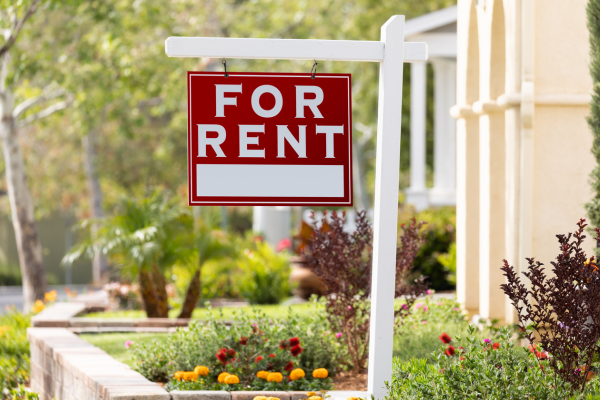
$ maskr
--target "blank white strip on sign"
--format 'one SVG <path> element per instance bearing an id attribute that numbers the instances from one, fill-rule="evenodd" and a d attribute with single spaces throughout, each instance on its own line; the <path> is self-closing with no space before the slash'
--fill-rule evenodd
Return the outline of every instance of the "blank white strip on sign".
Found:
<path id="1" fill-rule="evenodd" d="M 284 197 L 344 197 L 344 165 L 269 165 L 219 164 L 198 164 L 196 169 L 197 189 L 197 196 Z"/>

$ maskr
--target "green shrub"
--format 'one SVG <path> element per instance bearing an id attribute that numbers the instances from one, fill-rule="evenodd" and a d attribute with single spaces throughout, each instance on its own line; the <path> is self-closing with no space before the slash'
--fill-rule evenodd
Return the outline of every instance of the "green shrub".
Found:
<path id="1" fill-rule="evenodd" d="M 13 265 L 1 263 L 0 266 L 0 286 L 16 286 L 21 285 L 22 281 L 21 280 L 21 274 L 20 269 L 18 265 Z"/>
<path id="2" fill-rule="evenodd" d="M 0 388 L 16 389 L 21 385 L 26 383 L 28 379 L 29 365 L 29 344 L 26 334 L 26 330 L 30 325 L 30 317 L 20 313 L 13 309 L 0 316 Z M 4 400 L 13 398 L 11 394 L 7 391 L 0 391 L 0 399 Z"/>
<path id="3" fill-rule="evenodd" d="M 280 371 L 285 377 L 288 373 L 285 368 L 291 361 L 294 368 L 303 368 L 307 374 L 306 387 L 310 384 L 310 375 L 315 368 L 325 368 L 333 375 L 339 370 L 343 356 L 343 349 L 333 334 L 328 331 L 327 322 L 321 313 L 315 312 L 313 317 L 301 319 L 290 310 L 287 318 L 280 320 L 271 320 L 265 314 L 254 309 L 251 315 L 239 312 L 235 314 L 231 326 L 211 314 L 206 321 L 191 323 L 188 330 L 179 330 L 163 341 L 156 341 L 151 344 L 133 344 L 131 348 L 137 360 L 135 369 L 151 381 L 166 382 L 172 379 L 176 371 L 193 371 L 196 366 L 207 366 L 211 372 L 204 383 L 198 382 L 194 387 L 218 389 L 217 376 L 223 371 L 239 376 L 241 383 L 237 389 L 257 387 L 262 382 L 255 382 L 256 373 L 261 370 Z M 291 338 L 298 338 L 302 351 L 294 357 L 289 342 Z M 169 389 L 190 387 L 191 383 L 180 383 L 175 381 L 170 383 Z M 216 354 L 222 349 L 231 350 L 235 352 L 227 355 L 226 359 L 220 360 Z M 328 381 L 319 381 L 322 389 L 328 388 Z M 287 348 L 282 348 L 282 343 L 288 343 Z"/>
<path id="4" fill-rule="evenodd" d="M 242 296 L 251 304 L 278 304 L 291 294 L 289 282 L 289 277 L 290 271 L 288 254 L 284 252 L 278 253 L 267 243 L 255 242 L 252 247 L 244 249 L 239 265 L 242 272 L 239 278 L 239 286 Z"/>
<path id="5" fill-rule="evenodd" d="M 444 347 L 433 355 L 437 363 L 429 364 L 423 359 L 414 359 L 409 362 L 402 362 L 398 359 L 394 359 L 392 382 L 388 386 L 389 394 L 387 399 L 512 399 L 532 399 L 563 400 L 569 398 L 569 386 L 555 381 L 555 375 L 549 372 L 548 361 L 540 359 L 526 349 L 516 346 L 511 338 L 512 334 L 507 327 L 502 328 L 499 341 L 496 345 L 474 337 L 476 327 L 470 326 L 468 331 L 469 337 L 465 340 L 458 339 L 450 344 L 455 352 L 453 356 L 444 355 Z M 583 396 L 600 395 L 598 379 L 594 379 L 587 388 Z"/>
<path id="6" fill-rule="evenodd" d="M 431 288 L 438 291 L 454 289 L 453 276 L 454 272 L 451 269 L 451 265 L 446 266 L 439 258 L 440 256 L 451 252 L 451 245 L 455 242 L 456 234 L 456 214 L 455 207 L 435 207 L 416 213 L 410 209 L 405 209 L 399 216 L 398 221 L 403 222 L 414 216 L 417 221 L 426 221 L 424 238 L 424 242 L 414 262 L 415 268 L 412 276 L 417 277 L 421 275 L 427 276 Z"/>
<path id="7" fill-rule="evenodd" d="M 419 300 L 414 306 L 415 310 L 404 320 L 404 324 L 396 328 L 394 340 L 394 355 L 403 361 L 408 361 L 413 358 L 422 358 L 430 362 L 434 361 L 432 354 L 441 344 L 439 337 L 444 332 L 453 337 L 466 333 L 469 323 L 466 317 L 461 311 L 457 302 L 449 299 L 434 300 L 430 295 L 423 300 Z M 482 338 L 490 333 L 488 329 L 483 329 L 483 332 L 476 332 L 477 336 Z"/>

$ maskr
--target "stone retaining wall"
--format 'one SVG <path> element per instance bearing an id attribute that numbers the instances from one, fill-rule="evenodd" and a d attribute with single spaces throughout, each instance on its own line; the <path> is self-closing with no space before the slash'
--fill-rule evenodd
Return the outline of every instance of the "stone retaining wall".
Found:
<path id="1" fill-rule="evenodd" d="M 157 384 L 149 381 L 141 375 L 128 367 L 112 358 L 108 354 L 63 328 L 29 328 L 28 333 L 31 352 L 31 389 L 39 393 L 41 400 L 105 400 L 111 399 L 130 400 L 171 400 L 171 396 Z"/>
<path id="2" fill-rule="evenodd" d="M 168 393 L 157 384 L 149 381 L 140 374 L 132 370 L 126 365 L 115 360 L 105 352 L 80 338 L 65 328 L 28 328 L 31 354 L 31 372 L 30 377 L 31 389 L 40 394 L 40 400 L 218 400 L 251 400 L 258 395 L 277 397 L 282 400 L 301 400 L 307 397 L 306 392 L 259 392 L 241 391 L 237 392 L 215 391 L 175 391 Z M 332 391 L 327 393 L 332 400 L 345 400 L 350 396 L 366 397 L 366 393 L 352 392 L 338 392 Z"/>

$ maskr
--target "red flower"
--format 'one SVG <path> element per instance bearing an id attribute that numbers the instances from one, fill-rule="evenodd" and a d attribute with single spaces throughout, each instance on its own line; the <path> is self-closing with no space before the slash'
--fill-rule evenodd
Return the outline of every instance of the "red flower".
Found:
<path id="1" fill-rule="evenodd" d="M 288 345 L 286 340 L 281 340 L 283 341 L 280 341 L 279 347 L 284 350 L 287 350 Z"/>
<path id="2" fill-rule="evenodd" d="M 300 339 L 298 337 L 295 337 L 290 339 L 289 338 L 290 346 L 293 347 L 300 345 Z"/>
<path id="3" fill-rule="evenodd" d="M 221 348 L 223 349 L 218 350 L 216 354 L 216 358 L 223 363 L 225 363 L 227 360 L 227 352 L 225 348 Z"/>
<path id="4" fill-rule="evenodd" d="M 494 343 L 493 346 L 493 350 L 498 350 L 496 349 L 500 348 L 500 343 Z"/>
<path id="5" fill-rule="evenodd" d="M 288 362 L 286 366 L 285 365 L 284 370 L 289 372 L 290 371 L 294 368 L 294 363 L 290 361 L 291 362 Z"/>
<path id="6" fill-rule="evenodd" d="M 455 353 L 455 349 L 454 347 L 450 345 L 445 351 L 445 354 L 449 357 L 453 356 Z"/>
<path id="7" fill-rule="evenodd" d="M 255 363 L 257 363 L 263 360 L 263 357 L 261 356 L 257 356 L 255 360 Z"/>
<path id="8" fill-rule="evenodd" d="M 239 341 L 240 344 L 242 345 L 246 345 L 248 341 L 248 338 L 246 337 L 241 337 Z"/>
<path id="9" fill-rule="evenodd" d="M 270 356 L 268 357 L 275 358 L 276 356 L 276 355 L 272 353 L 268 355 Z"/>
<path id="10" fill-rule="evenodd" d="M 440 340 L 445 344 L 449 344 L 452 340 L 450 336 L 446 333 L 444 331 L 439 337 Z"/>
<path id="11" fill-rule="evenodd" d="M 233 349 L 229 349 L 227 352 L 227 353 L 230 357 L 234 357 L 236 354 L 235 350 Z"/>
<path id="12" fill-rule="evenodd" d="M 290 349 L 292 355 L 295 356 L 299 355 L 303 350 L 300 345 L 297 345 L 293 347 L 292 346 L 291 351 Z"/>
<path id="13" fill-rule="evenodd" d="M 466 357 L 462 356 L 460 357 L 460 361 L 462 361 L 466 359 L 464 358 Z"/>

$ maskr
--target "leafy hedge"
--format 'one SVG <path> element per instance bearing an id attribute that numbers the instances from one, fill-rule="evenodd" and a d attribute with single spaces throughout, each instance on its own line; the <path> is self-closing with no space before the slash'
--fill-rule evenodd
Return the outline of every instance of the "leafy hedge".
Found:
<path id="1" fill-rule="evenodd" d="M 437 351 L 434 356 L 436 363 L 430 364 L 424 359 L 414 359 L 409 362 L 394 361 L 392 382 L 388 385 L 389 393 L 387 399 L 444 399 L 449 400 L 478 399 L 505 399 L 518 400 L 539 399 L 554 400 L 596 398 L 600 395 L 600 384 L 598 379 L 593 377 L 595 372 L 587 371 L 591 380 L 583 393 L 579 393 L 574 397 L 570 397 L 570 385 L 561 381 L 560 377 L 552 373 L 548 363 L 548 355 L 544 352 L 532 349 L 533 351 L 517 346 L 508 328 L 503 328 L 498 343 L 473 337 L 477 328 L 470 326 L 468 339 L 456 338 L 456 342 L 450 342 L 448 346 Z M 452 351 L 447 350 L 452 346 Z"/>
<path id="2" fill-rule="evenodd" d="M 9 389 L 16 389 L 21 385 L 25 384 L 28 380 L 30 360 L 29 343 L 27 339 L 26 331 L 30 324 L 30 316 L 22 314 L 13 309 L 0 316 L 0 388 L 8 390 L 0 390 L 0 399 L 4 400 L 13 399 L 13 394 L 9 393 Z"/>

